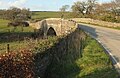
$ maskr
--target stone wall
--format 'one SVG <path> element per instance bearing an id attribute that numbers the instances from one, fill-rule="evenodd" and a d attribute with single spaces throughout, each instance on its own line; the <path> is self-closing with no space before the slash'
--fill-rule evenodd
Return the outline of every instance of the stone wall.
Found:
<path id="1" fill-rule="evenodd" d="M 35 23 L 30 23 L 30 26 L 34 27 L 36 29 L 41 29 L 45 32 L 43 33 L 47 33 L 47 30 L 51 27 L 56 31 L 57 35 L 57 36 L 62 35 L 68 34 L 69 33 L 73 31 L 77 28 L 77 26 L 76 22 L 62 19 L 60 18 L 48 18 L 50 19 L 46 19 Z"/>
<path id="2" fill-rule="evenodd" d="M 84 42 L 86 38 L 86 34 L 81 30 L 80 29 L 76 29 L 75 31 L 68 35 L 63 37 L 58 40 L 58 43 L 57 43 L 53 46 L 43 52 L 38 52 L 35 56 L 35 68 L 36 66 L 35 71 L 36 77 L 34 78 L 39 78 L 37 77 L 44 78 L 57 78 L 61 77 L 57 74 L 54 73 L 57 71 L 59 72 L 60 71 L 56 69 L 60 68 L 62 69 L 64 68 L 60 66 L 62 65 L 62 66 L 67 63 L 75 62 L 76 59 L 80 57 L 81 57 L 83 46 L 83 42 Z"/>
<path id="3" fill-rule="evenodd" d="M 98 25 L 108 27 L 120 27 L 120 23 L 115 23 L 103 21 L 91 19 L 92 18 L 75 18 L 72 20 L 78 21 L 76 22 L 81 22 L 85 23 Z"/>

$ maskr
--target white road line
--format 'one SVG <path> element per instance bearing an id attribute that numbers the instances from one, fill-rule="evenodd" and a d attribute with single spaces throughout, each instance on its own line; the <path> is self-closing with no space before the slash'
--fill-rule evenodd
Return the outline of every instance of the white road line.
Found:
<path id="1" fill-rule="evenodd" d="M 90 33 L 88 32 L 90 31 L 87 31 L 84 29 L 80 27 L 78 27 L 85 31 L 86 35 L 87 34 L 96 40 L 104 49 L 111 59 L 113 64 L 115 68 L 118 72 L 120 75 L 120 64 L 111 52 L 111 50 L 103 43 L 101 41 L 98 37 L 98 39 Z"/>
<path id="2" fill-rule="evenodd" d="M 103 47 L 113 60 L 115 62 L 119 69 L 116 68 L 116 69 L 120 75 L 120 73 L 119 68 L 120 70 L 120 64 L 116 59 L 112 53 L 111 53 L 109 49 L 107 49 L 107 47 L 98 39 L 97 39 L 89 33 L 87 32 L 85 33 L 89 35 L 97 41 L 99 42 L 97 43 L 100 43 Z"/>

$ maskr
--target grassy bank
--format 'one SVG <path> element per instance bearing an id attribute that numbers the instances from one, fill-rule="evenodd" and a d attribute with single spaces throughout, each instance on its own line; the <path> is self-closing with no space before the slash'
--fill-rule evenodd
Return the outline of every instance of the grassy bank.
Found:
<path id="1" fill-rule="evenodd" d="M 109 57 L 105 52 L 104 50 L 97 41 L 89 37 L 88 36 L 86 40 L 85 40 L 80 41 L 80 44 L 79 41 L 78 42 L 80 36 L 77 34 L 78 35 L 74 36 L 75 40 L 73 43 L 71 40 L 72 39 L 71 37 L 69 41 L 68 39 L 66 42 L 68 41 L 69 45 L 65 45 L 65 43 L 61 43 L 60 45 L 64 45 L 62 46 L 67 48 L 65 49 L 63 49 L 59 47 L 59 49 L 57 48 L 58 50 L 53 49 L 56 51 L 60 50 L 59 51 L 61 54 L 61 49 L 63 53 L 65 52 L 64 56 L 61 56 L 61 58 L 56 56 L 56 60 L 55 62 L 55 58 L 52 64 L 51 65 L 48 70 L 49 70 L 48 73 L 49 73 L 48 76 L 50 78 L 118 78 L 118 74 L 117 72 L 112 65 L 111 61 Z M 68 38 L 69 39 L 69 36 Z"/>
<path id="2" fill-rule="evenodd" d="M 15 51 L 8 53 L 0 54 L 0 62 L 2 70 L 5 70 L 1 72 L 0 73 L 0 77 L 10 77 L 13 76 L 18 78 L 20 77 L 24 78 L 30 76 L 28 77 L 35 78 L 39 77 L 44 78 L 118 78 L 118 74 L 114 68 L 112 66 L 111 60 L 110 60 L 108 55 L 106 54 L 105 53 L 101 46 L 93 39 L 89 37 L 87 37 L 85 33 L 81 30 L 77 29 L 76 31 L 72 33 L 67 36 L 61 38 L 57 37 L 48 37 L 48 39 L 38 40 L 32 40 L 24 41 L 19 43 L 14 41 L 13 46 L 11 45 L 13 48 L 18 49 L 14 46 L 17 46 L 18 47 L 17 43 L 18 44 L 25 47 L 25 49 L 21 49 L 16 51 Z M 6 70 L 6 65 L 7 67 L 8 70 Z M 26 50 L 26 47 L 27 48 L 29 49 Z"/>
<path id="3" fill-rule="evenodd" d="M 111 61 L 109 57 L 104 51 L 102 47 L 100 46 L 98 42 L 93 39 L 89 38 L 88 38 L 86 42 L 86 45 L 83 51 L 82 56 L 84 56 L 76 61 L 76 62 L 78 66 L 79 66 L 81 70 L 78 76 L 78 78 L 118 78 L 118 74 L 114 68 L 113 67 Z"/>
<path id="4" fill-rule="evenodd" d="M 41 67 L 39 67 L 43 65 L 44 67 L 44 63 L 47 63 L 43 61 L 46 61 L 46 58 L 45 60 L 43 59 L 48 57 L 44 56 L 45 51 L 51 47 L 52 46 L 56 44 L 54 43 L 57 43 L 58 38 L 56 37 L 49 37 L 48 39 L 40 40 L 39 39 L 36 43 L 36 40 L 28 42 L 26 40 L 26 44 L 25 43 L 20 46 L 25 46 L 25 49 L 20 49 L 13 51 L 9 51 L 11 52 L 0 54 L 0 69 L 1 67 L 0 74 L 0 78 L 7 78 L 11 77 L 14 78 L 12 77 L 16 78 L 38 78 L 39 74 L 41 75 L 40 72 L 43 71 L 41 70 L 45 68 Z M 35 73 L 37 72 L 35 71 L 39 70 L 39 73 Z M 15 45 L 18 43 L 14 44 Z M 29 42 L 29 45 L 27 45 L 28 44 Z M 1 53 L 1 50 L 0 52 Z M 37 77 L 36 76 L 37 74 Z"/>

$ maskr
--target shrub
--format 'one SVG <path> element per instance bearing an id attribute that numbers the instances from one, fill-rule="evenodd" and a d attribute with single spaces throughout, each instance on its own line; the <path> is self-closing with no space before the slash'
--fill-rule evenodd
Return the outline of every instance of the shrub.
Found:
<path id="1" fill-rule="evenodd" d="M 0 78 L 33 78 L 34 76 L 33 67 L 34 69 L 33 64 L 34 66 L 33 61 L 33 57 L 31 51 L 27 50 L 23 50 L 17 53 L 18 52 L 12 52 L 1 55 L 0 56 Z"/>
<path id="2" fill-rule="evenodd" d="M 114 16 L 110 15 L 102 15 L 104 16 L 100 16 L 99 19 L 103 21 L 114 22 L 116 22 L 116 18 Z"/>

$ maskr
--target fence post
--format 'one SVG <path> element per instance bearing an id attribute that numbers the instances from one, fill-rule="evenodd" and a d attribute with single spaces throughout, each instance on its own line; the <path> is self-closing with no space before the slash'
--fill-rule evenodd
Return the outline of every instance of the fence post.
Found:
<path id="1" fill-rule="evenodd" d="M 18 35 L 18 40 L 20 44 L 20 35 Z"/>
<path id="2" fill-rule="evenodd" d="M 24 25 L 19 26 L 21 27 L 21 31 L 23 32 L 24 31 L 23 26 Z"/>
<path id="3" fill-rule="evenodd" d="M 7 54 L 10 50 L 9 45 L 10 44 L 7 44 L 6 51 Z"/>

